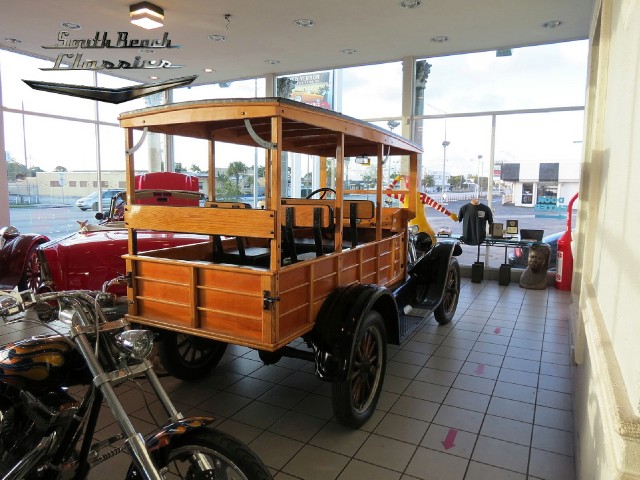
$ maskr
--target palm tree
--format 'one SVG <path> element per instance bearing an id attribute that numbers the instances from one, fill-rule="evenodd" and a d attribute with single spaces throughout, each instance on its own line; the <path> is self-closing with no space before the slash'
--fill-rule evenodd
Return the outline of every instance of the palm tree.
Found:
<path id="1" fill-rule="evenodd" d="M 227 175 L 231 178 L 235 178 L 236 183 L 236 187 L 239 188 L 239 184 L 241 176 L 248 171 L 248 167 L 240 161 L 235 161 L 230 164 L 227 170 Z"/>

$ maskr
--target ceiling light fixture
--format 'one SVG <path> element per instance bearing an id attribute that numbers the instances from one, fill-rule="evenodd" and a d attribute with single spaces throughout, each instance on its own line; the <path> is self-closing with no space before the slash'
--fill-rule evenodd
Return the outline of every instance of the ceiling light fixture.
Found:
<path id="1" fill-rule="evenodd" d="M 444 35 L 439 35 L 441 36 L 435 36 L 431 38 L 431 41 L 435 43 L 443 43 L 447 41 L 448 41 L 448 37 Z"/>
<path id="2" fill-rule="evenodd" d="M 72 30 L 76 30 L 81 29 L 81 25 L 73 22 L 63 22 L 61 25 L 65 28 Z"/>
<path id="3" fill-rule="evenodd" d="M 160 77 L 156 76 L 150 76 L 149 78 L 152 80 L 156 80 Z"/>
<path id="4" fill-rule="evenodd" d="M 311 27 L 315 25 L 315 21 L 311 19 L 303 18 L 299 19 L 295 19 L 293 23 L 301 27 Z"/>
<path id="5" fill-rule="evenodd" d="M 210 73 L 214 72 L 214 69 L 210 68 L 204 68 L 204 72 L 206 73 Z"/>
<path id="6" fill-rule="evenodd" d="M 15 38 L 9 37 L 5 37 L 3 40 L 8 43 L 14 44 L 18 44 L 22 43 L 22 40 Z"/>
<path id="7" fill-rule="evenodd" d="M 144 1 L 130 6 L 130 19 L 131 23 L 149 30 L 163 26 L 164 14 L 164 10 L 161 8 L 149 2 Z"/>
<path id="8" fill-rule="evenodd" d="M 207 37 L 211 40 L 218 42 L 222 42 L 226 41 L 226 36 L 219 34 L 212 34 Z"/>
<path id="9" fill-rule="evenodd" d="M 272 65 L 275 65 L 280 63 L 280 61 L 275 59 L 267 59 L 266 58 L 265 63 Z"/>
<path id="10" fill-rule="evenodd" d="M 420 0 L 403 0 L 400 4 L 401 7 L 408 9 L 412 9 L 420 7 L 422 5 L 422 1 Z"/>
<path id="11" fill-rule="evenodd" d="M 355 49 L 350 48 L 346 48 L 341 50 L 340 49 L 340 53 L 347 55 L 351 55 L 357 53 L 357 50 Z"/>
<path id="12" fill-rule="evenodd" d="M 554 20 L 550 21 L 544 22 L 542 26 L 545 28 L 553 29 L 558 27 L 563 24 L 563 21 L 559 20 Z"/>

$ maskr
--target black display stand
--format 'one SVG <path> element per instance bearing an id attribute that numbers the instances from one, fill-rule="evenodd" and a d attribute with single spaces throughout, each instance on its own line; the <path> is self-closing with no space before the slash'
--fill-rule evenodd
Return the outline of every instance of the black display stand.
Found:
<path id="1" fill-rule="evenodd" d="M 484 267 L 484 262 L 475 262 L 472 264 L 471 275 L 471 279 L 472 283 L 481 283 L 483 279 Z"/>
<path id="2" fill-rule="evenodd" d="M 507 286 L 510 284 L 511 274 L 511 265 L 507 264 L 502 264 L 499 269 L 499 274 L 498 278 L 499 282 L 499 285 L 503 286 Z"/>
<path id="3" fill-rule="evenodd" d="M 484 269 L 484 262 L 479 262 L 480 254 L 480 244 L 478 244 L 477 253 L 477 260 L 472 265 L 471 275 L 471 279 L 472 283 L 481 283 L 483 279 Z"/>

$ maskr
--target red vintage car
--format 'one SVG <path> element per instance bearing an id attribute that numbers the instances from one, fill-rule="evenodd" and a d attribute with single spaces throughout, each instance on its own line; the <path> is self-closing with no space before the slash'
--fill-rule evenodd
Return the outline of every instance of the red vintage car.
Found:
<path id="1" fill-rule="evenodd" d="M 127 253 L 128 234 L 124 224 L 124 211 L 125 197 L 124 192 L 113 197 L 108 215 L 96 214 L 100 224 L 85 224 L 74 234 L 53 240 L 43 235 L 31 234 L 22 234 L 14 227 L 0 228 L 0 291 L 17 287 L 21 290 L 30 289 L 37 292 L 79 289 L 100 290 L 105 282 L 125 273 L 125 263 L 121 256 Z M 169 205 L 198 205 L 200 198 L 197 177 L 173 172 L 155 172 L 136 176 L 137 203 Z M 153 231 L 139 233 L 137 238 L 138 248 L 142 251 L 153 250 L 206 241 L 207 236 Z M 115 285 L 113 293 L 124 295 L 127 291 L 123 285 Z"/>

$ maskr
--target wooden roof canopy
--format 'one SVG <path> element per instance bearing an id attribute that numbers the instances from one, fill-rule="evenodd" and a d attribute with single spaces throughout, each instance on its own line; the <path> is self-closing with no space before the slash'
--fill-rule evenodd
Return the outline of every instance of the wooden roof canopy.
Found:
<path id="1" fill-rule="evenodd" d="M 407 155 L 411 153 L 422 153 L 422 148 L 409 140 L 366 122 L 335 112 L 286 99 L 275 98 L 264 98 L 211 100 L 179 103 L 122 113 L 119 118 L 121 127 L 141 130 L 146 128 L 151 132 L 205 139 L 214 139 L 222 142 L 255 147 L 259 143 L 251 136 L 245 120 L 249 120 L 250 125 L 260 139 L 267 142 L 272 142 L 271 132 L 272 118 L 282 117 L 282 151 L 332 157 L 336 156 L 337 132 L 345 132 L 344 157 L 354 157 L 363 155 L 376 156 L 378 152 L 378 144 L 382 144 L 384 155 Z"/>

